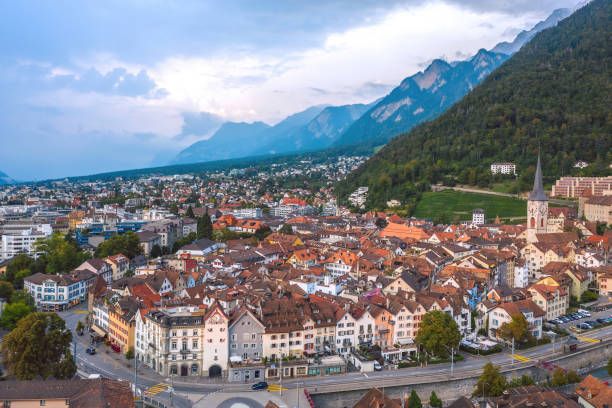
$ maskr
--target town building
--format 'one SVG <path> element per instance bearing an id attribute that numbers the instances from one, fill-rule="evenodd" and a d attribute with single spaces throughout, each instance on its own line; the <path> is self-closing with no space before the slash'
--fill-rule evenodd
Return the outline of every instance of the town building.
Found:
<path id="1" fill-rule="evenodd" d="M 490 169 L 492 174 L 509 174 L 516 175 L 516 165 L 510 162 L 497 162 L 491 164 Z"/>
<path id="2" fill-rule="evenodd" d="M 544 192 L 543 188 L 542 173 L 539 155 L 536 170 L 533 189 L 528 198 L 527 209 L 527 240 L 530 244 L 537 241 L 536 233 L 537 234 L 547 233 L 548 199 Z"/>

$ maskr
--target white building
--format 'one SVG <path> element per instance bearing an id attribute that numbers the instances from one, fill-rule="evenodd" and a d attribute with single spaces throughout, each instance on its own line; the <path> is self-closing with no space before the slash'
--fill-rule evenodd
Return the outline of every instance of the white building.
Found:
<path id="1" fill-rule="evenodd" d="M 234 209 L 231 213 L 237 218 L 261 218 L 263 215 L 263 210 L 260 208 L 252 207 L 254 208 L 244 208 Z"/>
<path id="2" fill-rule="evenodd" d="M 81 270 L 71 274 L 59 275 L 48 275 L 39 273 L 29 276 L 24 279 L 24 288 L 34 299 L 37 306 L 45 310 L 65 310 L 77 304 L 86 300 L 89 288 L 97 276 L 92 272 L 85 270 Z"/>
<path id="3" fill-rule="evenodd" d="M 473 210 L 472 219 L 472 223 L 475 225 L 480 225 L 485 224 L 485 213 L 484 209 L 480 208 L 477 208 Z"/>
<path id="4" fill-rule="evenodd" d="M 367 199 L 368 191 L 369 188 L 367 186 L 363 186 L 361 187 L 360 187 L 356 190 L 349 196 L 348 201 L 353 205 L 357 207 L 362 207 L 365 203 Z"/>
<path id="5" fill-rule="evenodd" d="M 494 163 L 490 166 L 492 175 L 493 174 L 499 174 L 497 173 L 506 174 L 511 174 L 516 175 L 516 168 L 515 164 L 508 162 L 503 162 L 501 163 Z"/>
<path id="6" fill-rule="evenodd" d="M 52 229 L 50 224 L 41 224 L 18 230 L 12 230 L 9 232 L 4 232 L 0 238 L 0 261 L 8 259 L 20 254 L 23 253 L 35 258 L 40 254 L 35 251 L 36 241 L 46 238 L 52 234 Z"/>

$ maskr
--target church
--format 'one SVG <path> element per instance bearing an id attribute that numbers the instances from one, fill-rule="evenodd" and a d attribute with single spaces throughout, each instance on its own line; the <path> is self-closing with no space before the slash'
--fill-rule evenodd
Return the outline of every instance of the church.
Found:
<path id="1" fill-rule="evenodd" d="M 527 211 L 527 243 L 533 243 L 538 241 L 537 234 L 542 234 L 547 233 L 548 223 L 548 199 L 543 188 L 542 174 L 540 157 L 538 154 L 538 158 L 534 182 L 533 189 L 528 198 Z"/>

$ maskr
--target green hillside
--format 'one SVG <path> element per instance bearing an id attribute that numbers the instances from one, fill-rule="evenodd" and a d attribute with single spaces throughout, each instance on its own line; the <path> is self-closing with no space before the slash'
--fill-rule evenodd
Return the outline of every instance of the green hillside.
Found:
<path id="1" fill-rule="evenodd" d="M 512 161 L 519 167 L 519 188 L 527 190 L 530 186 L 538 150 L 541 149 L 545 182 L 549 183 L 560 176 L 576 173 L 573 164 L 580 159 L 592 164 L 583 173 L 587 175 L 602 175 L 612 173 L 608 166 L 612 160 L 612 0 L 595 0 L 555 26 L 540 33 L 460 101 L 438 118 L 397 137 L 337 186 L 338 195 L 344 199 L 358 186 L 370 186 L 367 207 L 383 208 L 388 199 L 400 199 L 412 209 L 425 186 L 416 184 L 442 181 L 446 184 L 460 183 L 487 186 L 494 182 L 488 169 L 491 163 L 497 161 Z"/>
<path id="2" fill-rule="evenodd" d="M 494 219 L 497 215 L 502 219 L 507 218 L 522 217 L 526 217 L 526 201 L 516 198 L 456 191 L 450 189 L 437 192 L 429 192 L 423 193 L 422 198 L 417 204 L 413 215 L 418 218 L 424 218 L 444 222 L 453 222 L 457 216 L 459 220 L 472 220 L 472 210 L 476 208 L 484 208 L 487 219 Z"/>

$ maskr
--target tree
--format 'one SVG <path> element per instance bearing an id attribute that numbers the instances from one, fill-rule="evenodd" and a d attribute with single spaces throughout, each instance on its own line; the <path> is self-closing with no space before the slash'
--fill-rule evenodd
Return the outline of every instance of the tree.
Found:
<path id="1" fill-rule="evenodd" d="M 408 400 L 408 408 L 420 408 L 422 407 L 422 403 L 418 395 L 415 390 L 412 390 Z"/>
<path id="2" fill-rule="evenodd" d="M 606 371 L 607 369 L 608 374 L 612 376 L 612 357 L 611 357 L 608 362 L 606 366 Z"/>
<path id="3" fill-rule="evenodd" d="M 293 229 L 291 225 L 289 224 L 285 224 L 279 229 L 279 233 L 289 235 L 293 234 Z"/>
<path id="4" fill-rule="evenodd" d="M 513 337 L 516 341 L 521 342 L 525 339 L 528 334 L 528 330 L 529 324 L 528 322 L 522 313 L 519 313 L 511 316 L 511 321 L 508 323 L 503 323 L 498 330 L 499 336 L 510 342 Z"/>
<path id="5" fill-rule="evenodd" d="M 129 348 L 127 352 L 125 354 L 125 358 L 129 360 L 133 359 L 134 357 L 134 352 L 133 348 Z"/>
<path id="6" fill-rule="evenodd" d="M 76 327 L 76 331 L 82 333 L 85 328 L 85 327 L 82 321 L 80 319 L 77 323 Z"/>
<path id="7" fill-rule="evenodd" d="M 487 362 L 483 367 L 483 373 L 477 378 L 479 378 L 476 384 L 476 388 L 472 395 L 473 396 L 500 396 L 506 388 L 506 378 L 499 373 L 499 367 L 494 365 L 490 362 Z"/>
<path id="8" fill-rule="evenodd" d="M 142 250 L 138 236 L 135 232 L 129 231 L 121 235 L 116 234 L 100 244 L 96 250 L 96 257 L 101 258 L 119 254 L 122 254 L 131 259 L 138 255 L 142 254 Z"/>
<path id="9" fill-rule="evenodd" d="M 438 408 L 442 408 L 443 407 L 443 403 L 442 402 L 438 397 L 435 392 L 435 391 L 432 390 L 429 400 L 429 405 L 432 407 Z"/>
<path id="10" fill-rule="evenodd" d="M 207 238 L 208 239 L 212 239 L 213 235 L 213 228 L 211 220 L 209 215 L 206 212 L 202 217 L 197 218 L 197 239 Z"/>
<path id="11" fill-rule="evenodd" d="M 598 297 L 597 293 L 590 291 L 586 290 L 581 296 L 581 302 L 583 303 L 587 303 L 595 301 L 599 298 Z"/>
<path id="12" fill-rule="evenodd" d="M 564 370 L 560 368 L 558 368 L 554 370 L 551 382 L 552 387 L 559 387 L 568 384 L 568 379 L 566 374 Z"/>
<path id="13" fill-rule="evenodd" d="M 17 326 L 19 321 L 26 316 L 32 312 L 31 308 L 27 305 L 23 303 L 12 303 L 6 304 L 1 316 L 0 317 L 0 328 L 8 331 L 13 330 Z"/>
<path id="14" fill-rule="evenodd" d="M 513 378 L 507 386 L 511 388 L 523 386 L 535 385 L 535 381 L 530 377 L 524 374 L 521 377 Z"/>
<path id="15" fill-rule="evenodd" d="M 55 313 L 37 313 L 29 314 L 19 322 L 16 328 L 6 335 L 2 343 L 2 358 L 9 375 L 15 376 L 19 380 L 30 380 L 40 376 L 44 378 L 52 376 L 59 379 L 65 379 L 72 378 L 76 372 L 77 368 L 70 350 L 72 335 L 71 331 L 65 327 L 65 321 Z"/>
<path id="16" fill-rule="evenodd" d="M 271 231 L 269 227 L 267 225 L 256 230 L 255 234 L 254 235 L 259 241 L 263 241 L 265 238 L 266 237 L 271 234 Z"/>
<path id="17" fill-rule="evenodd" d="M 416 344 L 421 345 L 428 351 L 438 356 L 443 356 L 448 355 L 450 347 L 457 348 L 461 337 L 457 324 L 449 314 L 441 311 L 436 310 L 426 313 L 423 317 L 418 333 L 414 340 Z"/>
<path id="18" fill-rule="evenodd" d="M 185 213 L 185 217 L 191 218 L 195 218 L 195 216 L 193 210 L 191 206 L 188 206 L 188 207 Z"/>
<path id="19" fill-rule="evenodd" d="M 162 256 L 162 250 L 159 245 L 155 244 L 152 248 L 150 254 L 151 258 L 157 258 L 161 256 Z"/>
<path id="20" fill-rule="evenodd" d="M 177 215 L 178 215 L 179 211 L 178 205 L 176 203 L 172 203 L 169 208 L 169 210 L 172 214 Z"/>
<path id="21" fill-rule="evenodd" d="M 75 241 L 59 233 L 54 233 L 52 236 L 42 240 L 37 243 L 36 248 L 37 252 L 42 252 L 41 258 L 46 262 L 45 273 L 50 274 L 61 274 L 69 272 L 88 259 L 89 255 L 81 251 Z"/>
<path id="22" fill-rule="evenodd" d="M 4 281 L 0 281 L 0 299 L 6 299 L 7 301 L 10 300 L 13 295 L 15 291 L 13 286 L 11 283 Z"/>
<path id="23" fill-rule="evenodd" d="M 568 383 L 577 383 L 582 381 L 582 379 L 576 372 L 572 370 L 573 371 L 569 371 L 567 374 Z"/>

